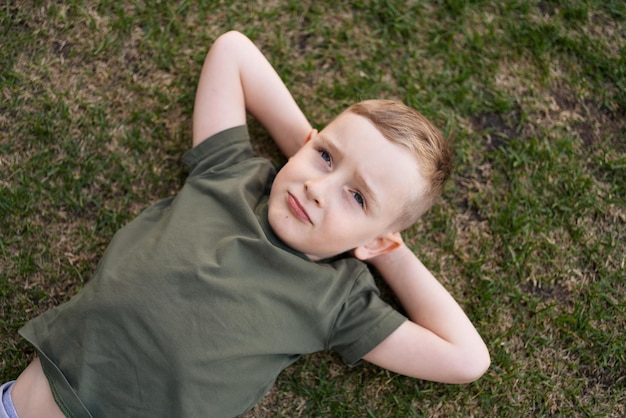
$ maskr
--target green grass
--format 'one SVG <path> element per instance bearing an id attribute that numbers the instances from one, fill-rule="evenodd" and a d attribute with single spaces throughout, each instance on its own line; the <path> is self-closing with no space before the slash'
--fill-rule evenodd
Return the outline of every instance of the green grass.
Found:
<path id="1" fill-rule="evenodd" d="M 231 1 L 11 1 L 0 8 L 0 381 L 15 378 L 34 353 L 17 335 L 17 329 L 27 320 L 73 296 L 88 279 L 113 233 L 155 200 L 175 193 L 185 176 L 179 159 L 189 145 L 194 90 L 202 61 L 213 39 L 226 30 L 237 29 L 249 35 L 266 53 L 314 124 L 321 127 L 348 104 L 370 97 L 399 98 L 422 111 L 443 129 L 456 148 L 456 170 L 441 202 L 404 235 L 408 242 L 462 304 L 489 345 L 494 364 L 484 377 L 471 385 L 449 386 L 400 377 L 368 365 L 349 370 L 328 352 L 305 358 L 282 374 L 273 392 L 248 416 L 625 416 L 626 412 L 626 298 L 625 271 L 626 229 L 626 7 L 623 1 L 415 1 L 367 0 L 239 2 Z M 256 150 L 281 162 L 267 134 L 253 123 Z"/>

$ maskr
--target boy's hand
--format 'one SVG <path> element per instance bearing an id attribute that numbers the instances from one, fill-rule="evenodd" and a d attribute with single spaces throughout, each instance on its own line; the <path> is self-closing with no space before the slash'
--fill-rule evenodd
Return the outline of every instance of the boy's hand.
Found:
<path id="1" fill-rule="evenodd" d="M 449 383 L 461 383 L 473 381 L 482 375 L 488 367 L 490 362 L 488 350 L 474 327 L 460 307 L 452 297 L 439 283 L 406 245 L 402 243 L 395 250 L 375 257 L 368 261 L 378 270 L 400 300 L 410 319 L 401 326 L 363 358 L 368 361 L 395 372 L 424 379 Z"/>

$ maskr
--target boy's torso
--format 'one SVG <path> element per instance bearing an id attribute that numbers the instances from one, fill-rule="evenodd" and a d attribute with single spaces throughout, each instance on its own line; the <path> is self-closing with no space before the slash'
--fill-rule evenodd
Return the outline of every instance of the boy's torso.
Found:
<path id="1" fill-rule="evenodd" d="M 238 163 L 242 170 L 222 170 L 219 176 L 209 170 L 191 176 L 177 197 L 161 201 L 148 209 L 118 233 L 106 253 L 93 280 L 69 304 L 46 317 L 47 326 L 55 331 L 39 347 L 43 352 L 64 353 L 52 359 L 95 415 L 111 416 L 117 413 L 145 416 L 157 411 L 161 415 L 170 408 L 172 414 L 182 416 L 206 412 L 206 405 L 224 407 L 211 411 L 216 415 L 236 415 L 253 405 L 268 390 L 279 371 L 303 354 L 325 349 L 333 336 L 329 335 L 352 288 L 353 276 L 364 273 L 364 268 L 353 261 L 338 262 L 334 265 L 313 263 L 281 244 L 273 235 L 267 223 L 267 186 L 274 172 L 268 164 L 248 159 Z M 152 394 L 169 394 L 165 398 Z"/>

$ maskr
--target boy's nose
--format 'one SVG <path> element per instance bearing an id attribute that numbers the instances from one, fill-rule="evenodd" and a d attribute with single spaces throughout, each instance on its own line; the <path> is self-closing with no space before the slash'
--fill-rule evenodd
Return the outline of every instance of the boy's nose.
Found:
<path id="1" fill-rule="evenodd" d="M 314 202 L 318 207 L 322 207 L 324 204 L 323 194 L 324 184 L 324 179 L 311 179 L 304 182 L 305 193 L 308 199 Z"/>

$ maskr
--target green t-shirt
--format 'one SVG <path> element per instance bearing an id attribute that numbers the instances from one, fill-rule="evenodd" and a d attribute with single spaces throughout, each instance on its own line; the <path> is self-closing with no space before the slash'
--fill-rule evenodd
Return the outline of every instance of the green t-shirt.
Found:
<path id="1" fill-rule="evenodd" d="M 253 155 L 245 125 L 216 134 L 183 156 L 191 172 L 178 195 L 152 205 L 115 235 L 92 279 L 72 300 L 30 321 L 19 332 L 41 352 L 42 364 L 58 404 L 69 417 L 227 417 L 239 415 L 254 406 L 268 391 L 279 372 L 304 354 L 325 350 L 337 351 L 347 364 L 354 364 L 406 320 L 381 299 L 366 265 L 350 257 L 315 263 L 281 243 L 270 229 L 267 218 L 268 193 L 275 171 L 268 161 Z"/>

